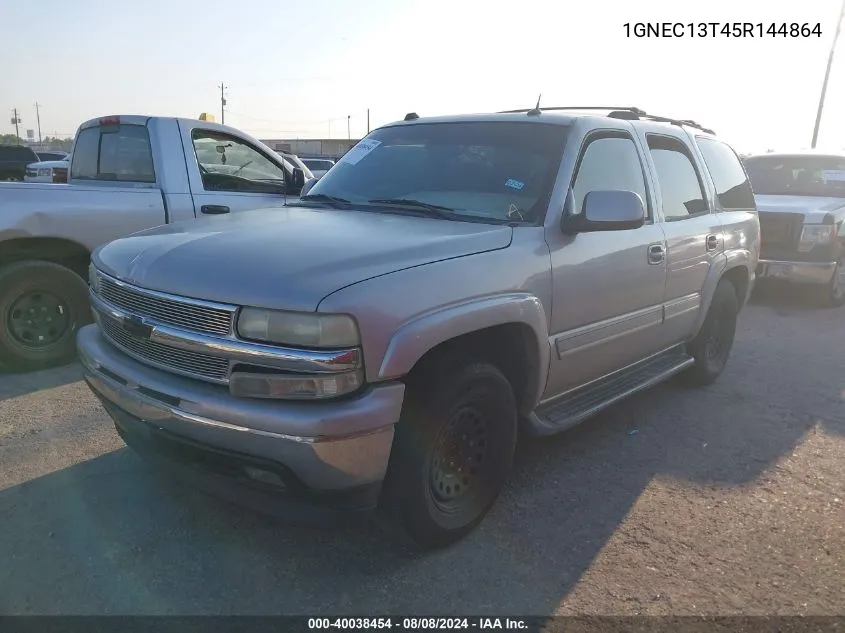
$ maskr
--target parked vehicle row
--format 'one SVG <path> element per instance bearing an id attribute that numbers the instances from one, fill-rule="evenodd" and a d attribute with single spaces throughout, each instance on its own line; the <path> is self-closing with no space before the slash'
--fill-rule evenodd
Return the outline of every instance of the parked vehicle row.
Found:
<path id="1" fill-rule="evenodd" d="M 370 133 L 284 211 L 262 210 L 164 225 L 101 245 L 92 253 L 89 278 L 95 323 L 80 329 L 77 344 L 87 383 L 104 404 L 122 438 L 139 453 L 216 492 L 261 509 L 284 506 L 299 512 L 365 511 L 378 505 L 395 513 L 418 543 L 435 548 L 462 538 L 483 519 L 508 477 L 519 432 L 546 436 L 566 429 L 625 397 L 676 375 L 694 386 L 716 381 L 728 361 L 738 316 L 754 284 L 760 249 L 760 228 L 752 188 L 736 152 L 712 132 L 692 122 L 650 116 L 639 110 L 536 109 L 493 114 L 432 118 L 413 116 Z M 238 160 L 238 172 L 208 170 L 212 182 L 228 183 L 248 163 Z M 219 130 L 199 132 L 214 139 L 208 153 L 220 152 Z M 182 132 L 186 154 L 198 135 Z M 195 215 L 199 185 L 191 191 Z"/>
<path id="2" fill-rule="evenodd" d="M 23 181 L 26 173 L 27 165 L 40 161 L 38 156 L 31 147 L 20 145 L 0 145 L 0 181 Z"/>
<path id="3" fill-rule="evenodd" d="M 286 200 L 296 196 L 312 173 L 295 156 L 281 157 L 252 137 L 232 128 L 200 120 L 137 116 L 110 116 L 83 122 L 76 135 L 66 184 L 0 183 L 0 363 L 21 369 L 40 368 L 75 357 L 74 337 L 79 326 L 91 320 L 86 280 L 91 251 L 103 243 L 147 228 L 208 215 L 233 213 L 260 207 L 282 207 Z"/>
<path id="4" fill-rule="evenodd" d="M 845 154 L 834 154 L 811 151 L 799 153 L 770 153 L 746 157 L 744 161 L 755 193 L 762 233 L 762 253 L 757 273 L 762 278 L 812 285 L 818 288 L 819 295 L 832 306 L 845 305 L 845 195 Z"/>

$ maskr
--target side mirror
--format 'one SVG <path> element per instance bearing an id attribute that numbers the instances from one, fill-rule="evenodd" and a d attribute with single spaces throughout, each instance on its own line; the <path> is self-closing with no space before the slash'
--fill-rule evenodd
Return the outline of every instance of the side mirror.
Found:
<path id="1" fill-rule="evenodd" d="M 292 173 L 293 187 L 298 190 L 301 190 L 305 183 L 305 178 L 303 170 L 299 167 L 295 167 Z"/>
<path id="2" fill-rule="evenodd" d="M 635 229 L 643 226 L 645 219 L 645 213 L 643 201 L 639 195 L 631 191 L 617 190 L 608 190 L 604 191 L 592 191 L 586 194 L 580 214 L 564 214 L 561 227 L 564 233 L 571 234 L 582 232 L 613 231 Z"/>

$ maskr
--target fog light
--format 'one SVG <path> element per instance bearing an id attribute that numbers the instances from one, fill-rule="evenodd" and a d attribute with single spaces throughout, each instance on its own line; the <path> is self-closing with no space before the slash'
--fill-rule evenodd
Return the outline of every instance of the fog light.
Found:
<path id="1" fill-rule="evenodd" d="M 230 392 L 233 396 L 259 398 L 292 399 L 322 399 L 335 397 L 355 391 L 363 382 L 362 371 L 355 371 L 347 373 L 304 375 L 233 372 L 230 378 Z"/>

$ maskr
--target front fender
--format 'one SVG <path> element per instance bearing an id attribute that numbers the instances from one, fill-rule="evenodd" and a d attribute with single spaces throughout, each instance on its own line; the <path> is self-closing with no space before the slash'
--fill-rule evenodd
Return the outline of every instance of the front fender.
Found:
<path id="1" fill-rule="evenodd" d="M 542 302 L 535 296 L 522 293 L 515 293 L 477 299 L 443 307 L 419 316 L 405 323 L 396 330 L 389 342 L 378 373 L 378 380 L 394 379 L 407 375 L 428 350 L 457 337 L 494 326 L 517 323 L 527 325 L 533 333 L 537 348 L 538 368 L 536 401 L 540 398 L 545 387 L 550 359 L 550 349 L 548 339 L 548 326 Z"/>

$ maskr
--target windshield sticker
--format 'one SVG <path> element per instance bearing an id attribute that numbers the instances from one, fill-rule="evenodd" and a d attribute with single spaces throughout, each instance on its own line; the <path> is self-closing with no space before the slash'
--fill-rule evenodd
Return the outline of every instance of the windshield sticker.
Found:
<path id="1" fill-rule="evenodd" d="M 505 184 L 505 186 L 513 189 L 520 190 L 524 188 L 525 184 L 524 182 L 514 179 L 508 179 Z"/>
<path id="2" fill-rule="evenodd" d="M 381 141 L 370 139 L 366 139 L 361 141 L 352 148 L 343 156 L 341 160 L 346 163 L 353 165 L 357 164 L 362 159 L 380 145 Z"/>
<path id="3" fill-rule="evenodd" d="M 845 181 L 845 170 L 822 170 L 822 179 L 825 181 L 838 181 L 842 182 Z"/>

